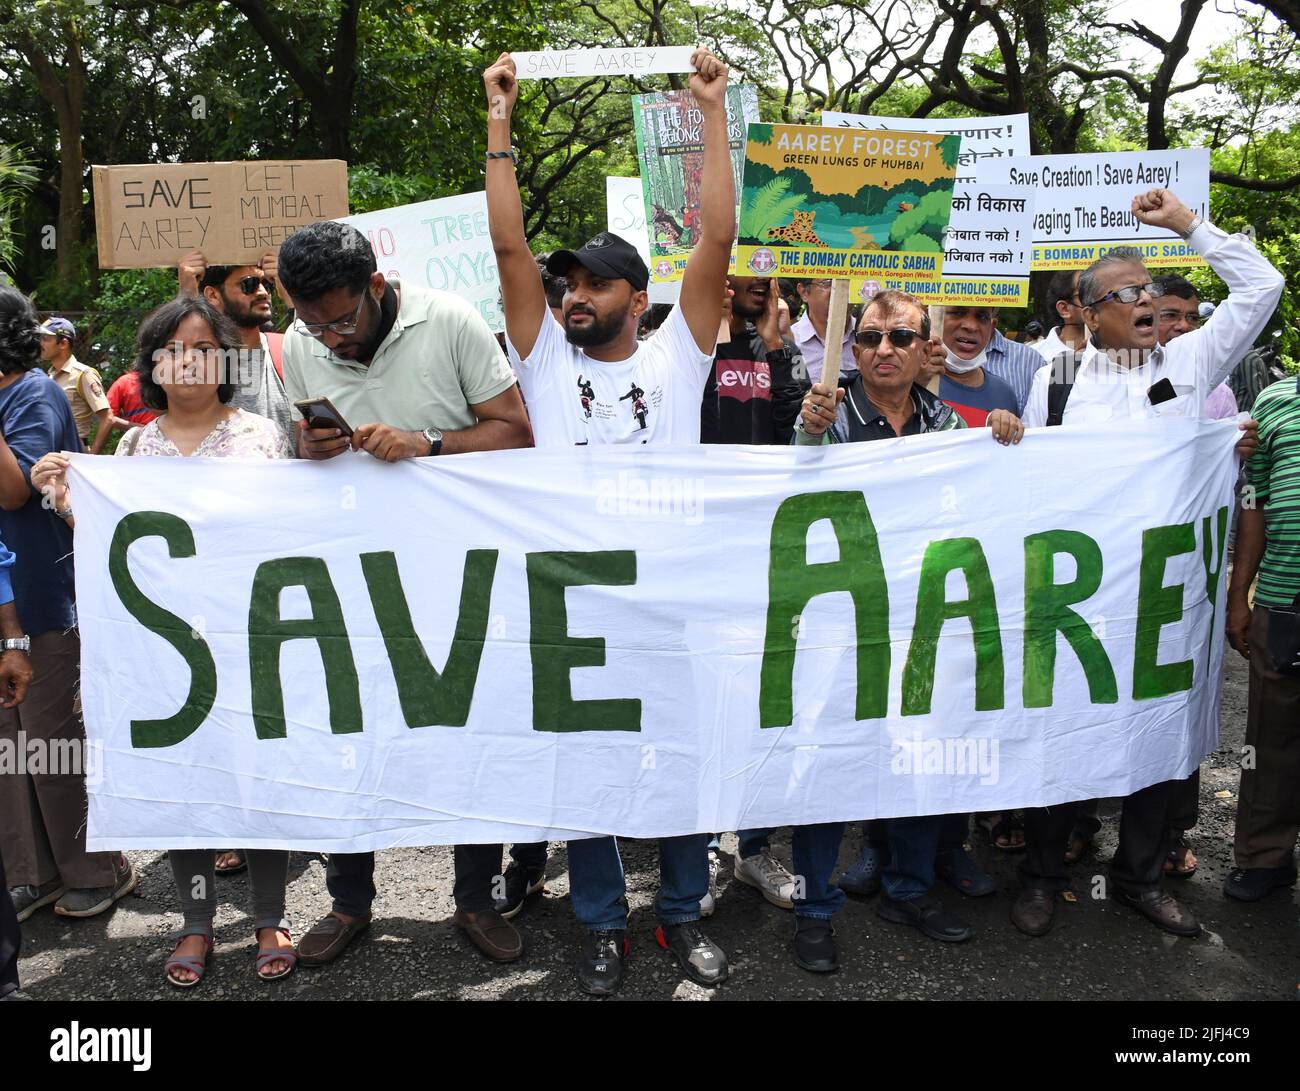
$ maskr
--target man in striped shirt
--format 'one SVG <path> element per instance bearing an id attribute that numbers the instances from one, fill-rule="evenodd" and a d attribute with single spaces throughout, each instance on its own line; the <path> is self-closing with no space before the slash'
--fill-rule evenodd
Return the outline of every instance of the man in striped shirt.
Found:
<path id="1" fill-rule="evenodd" d="M 1239 900 L 1254 901 L 1296 882 L 1295 845 L 1300 832 L 1300 746 L 1296 746 L 1300 709 L 1300 620 L 1295 612 L 1300 590 L 1300 386 L 1287 379 L 1263 390 L 1253 406 L 1261 443 L 1248 465 L 1249 484 L 1243 495 L 1232 574 L 1228 592 L 1228 637 L 1234 648 L 1250 661 L 1249 694 L 1245 744 L 1254 761 L 1243 762 L 1234 845 L 1235 866 L 1225 881 L 1224 894 Z M 1249 588 L 1258 574 L 1253 610 L 1249 603 Z"/>

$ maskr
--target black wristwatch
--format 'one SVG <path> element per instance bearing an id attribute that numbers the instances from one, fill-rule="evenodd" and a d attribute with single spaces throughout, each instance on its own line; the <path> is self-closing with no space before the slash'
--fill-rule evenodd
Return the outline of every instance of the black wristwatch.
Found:
<path id="1" fill-rule="evenodd" d="M 429 456 L 434 456 L 440 454 L 443 442 L 443 432 L 435 428 L 426 428 L 421 433 L 428 442 L 430 446 Z"/>

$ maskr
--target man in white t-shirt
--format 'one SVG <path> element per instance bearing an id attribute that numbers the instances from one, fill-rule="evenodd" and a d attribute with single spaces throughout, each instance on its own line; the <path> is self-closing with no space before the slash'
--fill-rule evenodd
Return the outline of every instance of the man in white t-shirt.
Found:
<path id="1" fill-rule="evenodd" d="M 735 231 L 735 196 L 727 133 L 726 102 L 727 68 L 705 50 L 695 51 L 690 87 L 702 116 L 703 156 L 699 233 L 683 276 L 680 303 L 652 336 L 637 342 L 638 321 L 649 305 L 647 268 L 630 243 L 603 231 L 577 250 L 558 250 L 546 260 L 549 271 L 567 281 L 560 323 L 547 308 L 541 275 L 528 246 L 511 145 L 510 117 L 519 92 L 514 63 L 506 53 L 483 74 L 489 109 L 486 182 L 490 229 L 500 277 L 509 356 L 518 376 L 538 446 L 602 444 L 697 444 L 700 438 L 702 400 L 722 318 L 728 264 Z M 587 993 L 609 996 L 621 985 L 628 946 L 625 884 L 616 841 L 610 836 L 568 842 L 571 898 L 584 931 L 578 981 Z M 660 839 L 661 883 L 656 902 L 659 943 L 673 953 L 690 979 L 712 987 L 728 977 L 726 956 L 700 929 L 700 901 L 709 888 L 708 833 Z"/>

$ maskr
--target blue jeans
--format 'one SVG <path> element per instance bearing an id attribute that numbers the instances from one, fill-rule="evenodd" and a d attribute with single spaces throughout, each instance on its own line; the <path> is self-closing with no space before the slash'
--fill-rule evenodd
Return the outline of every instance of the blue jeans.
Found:
<path id="1" fill-rule="evenodd" d="M 827 920 L 842 906 L 845 896 L 842 890 L 831 882 L 837 861 L 844 830 L 844 822 L 792 826 L 792 855 L 796 881 L 802 880 L 802 897 L 795 896 L 794 912 L 796 916 Z M 758 854 L 769 847 L 769 839 L 774 830 L 769 828 L 738 831 L 738 857 L 743 859 Z"/>
<path id="2" fill-rule="evenodd" d="M 622 930 L 627 927 L 626 887 L 621 859 L 615 837 L 598 837 L 568 842 L 568 864 L 571 898 L 577 919 L 592 931 Z M 656 915 L 663 924 L 672 925 L 700 919 L 699 902 L 708 891 L 709 874 L 708 851 L 709 833 L 659 839 L 660 886 L 655 903 Z"/>
<path id="3" fill-rule="evenodd" d="M 895 901 L 915 900 L 929 892 L 935 881 L 934 863 L 940 837 L 950 816 L 938 815 L 892 819 L 888 821 L 889 862 L 882 875 L 882 883 L 885 893 Z"/>

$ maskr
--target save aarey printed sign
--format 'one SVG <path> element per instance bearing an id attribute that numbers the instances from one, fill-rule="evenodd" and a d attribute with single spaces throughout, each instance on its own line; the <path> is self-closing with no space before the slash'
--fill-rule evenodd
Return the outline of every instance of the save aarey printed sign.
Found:
<path id="1" fill-rule="evenodd" d="M 103 748 L 102 779 L 88 786 L 90 849 L 232 845 L 354 851 L 401 845 L 545 840 L 609 832 L 638 837 L 876 817 L 995 810 L 1115 795 L 1189 774 L 1216 742 L 1224 611 L 1225 544 L 1235 476 L 1235 423 L 1179 419 L 1031 430 L 1017 448 L 997 446 L 985 429 L 813 448 L 683 447 L 516 450 L 387 464 L 357 453 L 324 463 L 73 457 L 84 714 L 88 739 Z"/>

